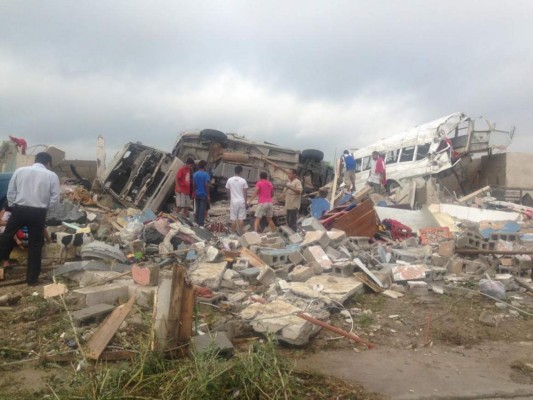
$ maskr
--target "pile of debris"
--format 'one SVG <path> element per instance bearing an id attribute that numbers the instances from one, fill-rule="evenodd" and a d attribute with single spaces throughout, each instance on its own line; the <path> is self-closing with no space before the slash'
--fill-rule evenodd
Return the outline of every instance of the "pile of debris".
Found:
<path id="1" fill-rule="evenodd" d="M 83 345 L 89 358 L 113 357 L 104 351 L 134 304 L 152 314 L 153 349 L 174 350 L 191 342 L 198 349 L 206 349 L 214 345 L 227 354 L 233 353 L 232 340 L 267 333 L 288 344 L 303 346 L 324 327 L 371 349 L 372 344 L 356 334 L 352 316 L 354 311 L 346 309 L 345 304 L 355 296 L 368 292 L 396 299 L 405 295 L 424 296 L 463 287 L 466 282 L 473 282 L 482 293 L 508 307 L 512 314 L 530 315 L 527 302 L 503 302 L 511 291 L 520 299 L 524 292 L 533 292 L 531 281 L 533 230 L 531 219 L 533 208 L 494 200 L 484 190 L 450 203 L 432 204 L 419 210 L 411 210 L 395 204 L 391 199 L 366 191 L 320 217 L 301 217 L 298 232 L 280 224 L 276 232 L 262 233 L 248 231 L 239 237 L 228 233 L 224 219 L 215 205 L 209 228 L 202 228 L 182 217 L 169 214 L 102 206 L 105 196 L 92 202 L 93 206 L 81 205 L 81 198 L 94 198 L 90 195 L 72 197 L 67 190 L 65 197 L 78 200 L 78 205 L 65 198 L 60 209 L 49 215 L 60 224 L 49 228 L 54 242 L 44 246 L 43 261 L 52 268 L 49 274 L 58 282 L 44 287 L 44 297 L 65 296 L 72 319 L 77 326 L 88 325 Z M 195 312 L 195 305 L 220 310 L 224 317 L 215 324 Z M 339 312 L 352 323 L 350 331 L 331 325 L 331 314 Z M 493 324 L 492 314 L 481 318 Z M 24 252 L 19 249 L 17 254 L 23 264 Z M 97 323 L 107 316 L 97 328 Z"/>

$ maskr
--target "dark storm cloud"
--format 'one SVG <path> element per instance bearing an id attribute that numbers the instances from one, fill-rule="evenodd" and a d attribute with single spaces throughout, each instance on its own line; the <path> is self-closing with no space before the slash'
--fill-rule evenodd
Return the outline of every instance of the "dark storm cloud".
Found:
<path id="1" fill-rule="evenodd" d="M 529 43 L 532 6 L 526 1 L 507 4 L 498 1 L 406 2 L 346 1 L 330 2 L 308 1 L 233 2 L 41 1 L 0 2 L 0 132 L 24 136 L 32 143 L 54 143 L 79 156 L 91 157 L 96 135 L 103 134 L 112 149 L 128 141 L 138 141 L 169 150 L 179 130 L 211 127 L 298 148 L 313 147 L 323 148 L 329 157 L 344 147 L 356 147 L 457 110 L 489 117 L 503 127 L 514 124 L 519 128 L 516 140 L 521 150 L 532 150 L 527 134 L 532 120 L 529 111 L 533 89 L 533 51 Z"/>

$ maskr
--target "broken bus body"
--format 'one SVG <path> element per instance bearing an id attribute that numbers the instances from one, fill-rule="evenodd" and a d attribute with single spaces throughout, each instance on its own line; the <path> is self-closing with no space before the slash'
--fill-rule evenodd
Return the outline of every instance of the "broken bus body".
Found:
<path id="1" fill-rule="evenodd" d="M 491 153 L 495 151 L 505 151 L 510 144 L 514 134 L 514 128 L 508 131 L 496 129 L 495 125 L 484 119 L 473 119 L 462 113 L 456 113 L 419 126 L 404 133 L 387 138 L 360 149 L 352 150 L 357 163 L 356 184 L 356 190 L 362 190 L 369 176 L 371 153 L 376 150 L 383 157 L 386 165 L 387 188 L 389 192 L 396 187 L 401 186 L 416 177 L 427 177 L 439 174 L 450 170 L 461 162 L 464 157 L 477 153 Z"/>

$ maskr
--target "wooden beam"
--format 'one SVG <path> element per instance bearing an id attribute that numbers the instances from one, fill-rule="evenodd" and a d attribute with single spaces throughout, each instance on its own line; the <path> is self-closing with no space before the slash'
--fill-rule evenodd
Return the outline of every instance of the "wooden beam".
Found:
<path id="1" fill-rule="evenodd" d="M 195 293 L 194 288 L 192 284 L 185 284 L 183 291 L 181 308 L 180 317 L 180 324 L 178 332 L 178 344 L 188 343 L 190 340 L 192 335 L 194 318 L 195 297 Z"/>
<path id="2" fill-rule="evenodd" d="M 490 186 L 486 186 L 484 187 L 458 199 L 457 202 L 462 203 L 463 203 L 477 196 L 478 195 L 490 190 Z"/>
<path id="3" fill-rule="evenodd" d="M 86 347 L 86 354 L 88 358 L 98 360 L 108 344 L 115 334 L 118 329 L 131 310 L 135 299 L 133 295 L 128 302 L 116 308 L 99 327 L 97 331 L 92 335 Z"/>
<path id="4" fill-rule="evenodd" d="M 168 325 L 168 333 L 166 347 L 174 347 L 178 345 L 178 336 L 182 304 L 182 300 L 185 283 L 185 268 L 176 264 L 173 268 L 173 274 L 171 298 L 167 321 Z"/>

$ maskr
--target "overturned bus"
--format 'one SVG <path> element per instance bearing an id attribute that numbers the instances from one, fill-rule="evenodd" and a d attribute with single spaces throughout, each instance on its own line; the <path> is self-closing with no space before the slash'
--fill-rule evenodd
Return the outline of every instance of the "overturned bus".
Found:
<path id="1" fill-rule="evenodd" d="M 419 126 L 404 133 L 392 136 L 360 149 L 351 150 L 357 163 L 356 182 L 356 190 L 362 189 L 368 178 L 370 170 L 370 161 L 372 152 L 377 151 L 384 159 L 386 167 L 387 185 L 388 192 L 417 177 L 426 177 L 444 174 L 459 166 L 463 159 L 476 153 L 488 153 L 505 151 L 510 144 L 514 135 L 514 128 L 506 131 L 497 129 L 495 125 L 484 119 L 473 119 L 462 113 L 456 113 Z"/>
<path id="2" fill-rule="evenodd" d="M 240 164 L 243 168 L 242 175 L 252 187 L 259 179 L 260 171 L 266 171 L 276 190 L 283 188 L 287 180 L 287 170 L 295 169 L 304 186 L 304 190 L 308 192 L 315 191 L 333 179 L 333 169 L 323 161 L 324 155 L 322 151 L 311 149 L 300 151 L 282 147 L 272 143 L 248 139 L 243 136 L 232 133 L 224 133 L 220 131 L 211 129 L 187 131 L 180 134 L 172 152 L 173 155 L 184 161 L 188 158 L 207 161 L 209 170 L 215 190 L 225 186 L 227 179 L 234 175 L 234 167 Z"/>
<path id="3" fill-rule="evenodd" d="M 332 179 L 334 170 L 323 161 L 323 153 L 318 150 L 297 151 L 266 142 L 250 140 L 235 134 L 228 134 L 210 129 L 181 133 L 171 153 L 165 152 L 137 143 L 127 143 L 98 177 L 100 184 L 104 190 L 125 206 L 151 210 L 155 212 L 173 204 L 174 185 L 176 173 L 188 158 L 207 161 L 212 180 L 213 197 L 215 198 L 220 188 L 224 188 L 227 179 L 234 175 L 234 166 L 239 165 L 243 166 L 243 176 L 252 187 L 258 181 L 261 170 L 267 172 L 276 189 L 283 188 L 287 180 L 286 172 L 290 169 L 296 169 L 307 192 L 316 191 Z"/>

